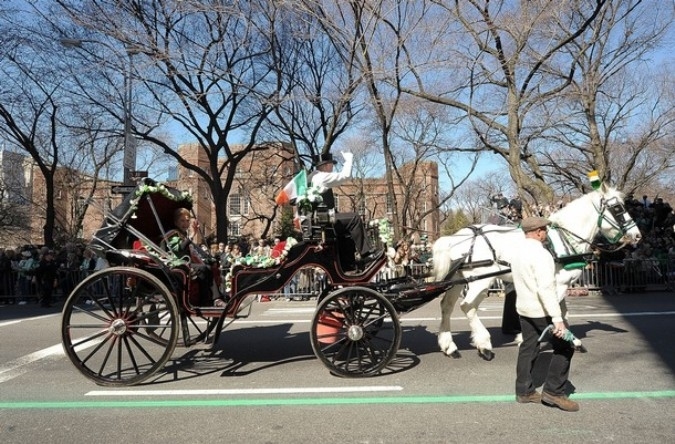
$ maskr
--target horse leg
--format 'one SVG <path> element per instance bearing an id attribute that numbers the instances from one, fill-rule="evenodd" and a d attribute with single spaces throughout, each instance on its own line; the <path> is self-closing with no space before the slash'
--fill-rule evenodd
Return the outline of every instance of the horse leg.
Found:
<path id="1" fill-rule="evenodd" d="M 480 356 L 487 361 L 491 361 L 494 357 L 494 352 L 492 351 L 491 336 L 481 321 L 478 316 L 478 308 L 480 304 L 487 295 L 487 289 L 489 286 L 489 282 L 475 282 L 469 289 L 464 300 L 460 305 L 468 320 L 471 330 L 471 342 L 477 349 Z"/>
<path id="2" fill-rule="evenodd" d="M 438 343 L 441 350 L 445 354 L 454 358 L 460 358 L 461 356 L 453 339 L 451 329 L 451 315 L 455 305 L 463 289 L 461 286 L 455 286 L 448 290 L 441 299 L 441 322 L 438 335 Z"/>

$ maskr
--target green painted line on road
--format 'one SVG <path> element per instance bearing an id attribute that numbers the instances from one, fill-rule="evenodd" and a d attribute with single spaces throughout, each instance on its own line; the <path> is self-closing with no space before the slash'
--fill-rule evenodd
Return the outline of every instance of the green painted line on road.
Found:
<path id="1" fill-rule="evenodd" d="M 304 398 L 231 399 L 211 399 L 183 400 L 173 399 L 153 401 L 101 401 L 71 402 L 47 401 L 25 402 L 0 402 L 0 409 L 52 409 L 145 408 L 190 407 L 224 407 L 283 406 L 340 405 L 367 404 L 451 404 L 501 402 L 515 402 L 514 394 L 508 395 L 473 395 L 451 396 L 394 396 L 390 397 Z M 675 389 L 665 391 L 635 392 L 606 392 L 576 394 L 571 397 L 576 400 L 637 399 L 675 398 Z"/>

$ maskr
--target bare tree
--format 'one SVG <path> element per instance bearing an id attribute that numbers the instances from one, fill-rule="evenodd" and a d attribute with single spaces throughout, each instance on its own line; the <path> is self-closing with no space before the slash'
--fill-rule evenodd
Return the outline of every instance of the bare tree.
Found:
<path id="1" fill-rule="evenodd" d="M 565 48 L 570 58 L 576 61 L 577 71 L 568 90 L 559 97 L 559 107 L 552 110 L 552 118 L 558 123 L 551 128 L 552 137 L 546 138 L 560 148 L 546 154 L 550 167 L 550 183 L 560 183 L 561 179 L 582 191 L 589 186 L 583 178 L 589 169 L 597 169 L 601 177 L 630 192 L 645 187 L 665 172 L 673 171 L 675 147 L 667 141 L 675 129 L 675 104 L 667 91 L 672 91 L 673 77 L 670 71 L 662 69 L 650 59 L 672 26 L 675 10 L 663 2 L 635 0 L 618 0 L 606 4 L 597 18 L 582 35 Z M 560 29 L 565 31 L 567 23 L 557 23 Z"/>
<path id="2" fill-rule="evenodd" d="M 316 17 L 300 8 L 280 9 L 271 1 L 269 19 L 274 30 L 268 37 L 272 50 L 271 69 L 276 75 L 279 94 L 274 111 L 270 116 L 271 127 L 269 132 L 273 141 L 275 137 L 289 142 L 298 157 L 298 163 L 303 164 L 313 156 L 330 152 L 336 142 L 345 132 L 363 107 L 363 102 L 356 93 L 363 80 L 354 66 L 354 48 L 337 47 L 338 42 L 332 41 L 321 29 Z"/>
<path id="3" fill-rule="evenodd" d="M 398 169 L 402 164 L 395 142 L 401 142 L 402 138 L 394 132 L 398 114 L 407 110 L 401 104 L 402 90 L 398 87 L 405 73 L 399 69 L 410 56 L 410 52 L 421 49 L 415 45 L 415 39 L 408 33 L 414 23 L 418 23 L 425 13 L 425 8 L 419 6 L 418 2 L 391 1 L 385 0 L 377 1 L 355 0 L 351 1 L 327 0 L 304 0 L 307 12 L 316 15 L 325 33 L 333 41 L 336 47 L 344 50 L 342 60 L 357 68 L 367 95 L 370 127 L 377 136 L 374 142 L 381 147 L 384 159 L 384 174 L 388 189 L 395 236 L 400 237 L 402 228 L 409 223 L 399 219 L 418 219 L 424 216 L 420 213 L 414 216 L 411 204 L 414 200 L 414 192 L 402 197 L 403 201 L 399 203 L 399 193 L 395 192 L 401 183 L 407 184 L 408 177 L 404 177 Z M 409 140 L 408 152 L 419 162 L 426 160 L 445 150 L 450 151 L 449 147 L 421 148 L 424 143 L 414 148 L 413 143 L 420 143 L 419 139 L 414 142 Z M 425 133 L 419 136 L 423 139 L 429 135 Z M 414 174 L 414 169 L 408 173 Z M 408 110 L 407 115 L 413 114 Z"/>
<path id="4" fill-rule="evenodd" d="M 122 60 L 129 58 L 129 68 L 120 64 L 118 72 L 128 72 L 135 85 L 134 112 L 130 130 L 134 136 L 156 145 L 185 168 L 193 172 L 208 185 L 215 205 L 218 238 L 227 238 L 227 197 L 234 181 L 238 166 L 249 153 L 266 148 L 258 139 L 259 132 L 273 108 L 274 100 L 278 95 L 276 78 L 270 67 L 271 48 L 268 36 L 273 30 L 264 9 L 265 2 L 226 2 L 207 5 L 201 2 L 156 2 L 150 5 L 143 1 L 133 0 L 122 2 L 111 0 L 57 0 L 60 10 L 68 19 L 67 26 L 62 20 L 53 24 L 62 33 L 85 44 L 75 49 L 91 63 L 104 64 L 111 59 Z M 180 128 L 199 144 L 201 161 L 183 158 L 176 149 L 159 136 L 162 126 L 169 123 Z M 105 110 L 120 124 L 124 124 L 123 101 L 115 107 L 83 92 L 91 104 Z M 233 138 L 239 138 L 238 143 L 233 144 Z"/>
<path id="5" fill-rule="evenodd" d="M 46 59 L 41 47 L 34 41 L 24 39 L 24 24 L 17 15 L 0 16 L 0 32 L 5 38 L 0 67 L 0 73 L 3 78 L 3 88 L 0 94 L 0 131 L 6 139 L 10 140 L 31 158 L 44 178 L 45 187 L 44 212 L 43 238 L 46 245 L 54 245 L 56 214 L 54 203 L 54 178 L 59 161 L 60 148 L 63 141 L 58 122 L 60 91 L 58 83 L 48 81 L 55 73 L 52 66 L 52 60 Z"/>
<path id="6" fill-rule="evenodd" d="M 607 0 L 589 2 L 561 1 L 554 4 L 541 0 L 517 2 L 478 0 L 456 1 L 430 0 L 426 20 L 417 25 L 428 35 L 424 39 L 429 49 L 423 54 L 411 54 L 399 69 L 409 71 L 415 81 L 407 81 L 399 87 L 402 91 L 449 107 L 463 113 L 484 147 L 504 159 L 508 165 L 510 174 L 520 193 L 526 193 L 536 200 L 552 201 L 553 191 L 546 183 L 540 157 L 531 142 L 541 137 L 542 128 L 539 121 L 532 121 L 543 105 L 569 86 L 575 67 L 575 61 L 559 57 L 560 51 L 570 45 L 596 18 Z M 564 21 L 569 22 L 571 31 L 550 33 L 550 23 Z M 443 34 L 430 31 L 433 23 L 441 23 Z M 563 78 L 558 73 L 563 71 L 567 73 Z M 450 72 L 444 62 L 449 60 Z"/>

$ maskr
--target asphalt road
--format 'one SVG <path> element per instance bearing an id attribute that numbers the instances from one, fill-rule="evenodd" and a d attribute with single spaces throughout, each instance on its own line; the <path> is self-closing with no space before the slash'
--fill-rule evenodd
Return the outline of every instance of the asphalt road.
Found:
<path id="1" fill-rule="evenodd" d="M 437 300 L 402 317 L 403 334 L 400 352 L 390 367 L 381 376 L 355 379 L 333 377 L 312 353 L 308 330 L 315 303 L 274 301 L 254 304 L 252 315 L 229 326 L 212 352 L 201 347 L 177 349 L 166 370 L 144 385 L 120 388 L 100 387 L 83 377 L 63 354 L 60 343 L 60 312 L 31 305 L 19 307 L 0 306 L 0 442 L 5 443 L 221 442 L 236 443 L 494 443 L 558 441 L 564 443 L 672 443 L 675 430 L 675 296 L 671 292 L 570 298 L 571 328 L 590 351 L 573 357 L 571 376 L 571 397 L 581 403 L 581 412 L 568 413 L 540 405 L 521 405 L 514 402 L 513 384 L 517 349 L 511 336 L 501 334 L 502 299 L 489 297 L 481 307 L 481 316 L 492 335 L 496 358 L 490 362 L 483 361 L 470 345 L 468 326 L 457 307 L 453 316 L 456 341 L 463 356 L 456 360 L 440 354 L 436 342 L 439 312 Z M 546 364 L 546 354 L 537 367 L 542 372 Z"/>

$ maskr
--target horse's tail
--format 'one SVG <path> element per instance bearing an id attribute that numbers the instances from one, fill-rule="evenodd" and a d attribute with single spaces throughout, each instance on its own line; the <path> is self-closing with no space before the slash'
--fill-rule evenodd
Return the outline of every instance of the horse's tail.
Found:
<path id="1" fill-rule="evenodd" d="M 446 278 L 448 272 L 449 272 L 452 262 L 451 248 L 452 240 L 449 236 L 439 237 L 434 243 L 432 251 L 433 253 L 433 275 L 435 281 L 440 281 Z"/>

